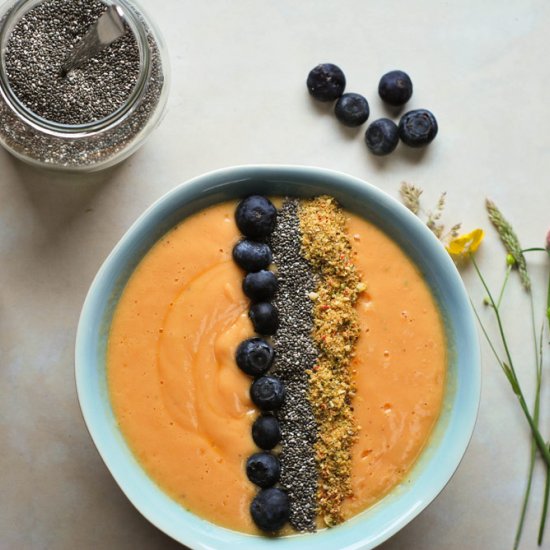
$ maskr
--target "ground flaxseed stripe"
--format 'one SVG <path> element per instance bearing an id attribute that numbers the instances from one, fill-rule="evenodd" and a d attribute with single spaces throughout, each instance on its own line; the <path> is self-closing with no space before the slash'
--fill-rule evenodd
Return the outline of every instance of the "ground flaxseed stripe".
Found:
<path id="1" fill-rule="evenodd" d="M 317 435 L 317 425 L 308 398 L 309 394 L 308 371 L 316 363 L 317 351 L 311 337 L 313 325 L 312 314 L 312 304 L 308 296 L 314 289 L 315 283 L 308 263 L 301 254 L 301 239 L 298 215 L 298 200 L 286 198 L 278 214 L 276 227 L 270 239 L 274 262 L 277 268 L 279 288 L 273 303 L 279 309 L 280 326 L 273 340 L 275 362 L 270 373 L 279 377 L 285 385 L 286 393 L 284 404 L 276 414 L 279 420 L 282 434 L 281 471 L 280 483 L 290 497 L 290 522 L 297 531 L 314 531 L 316 526 L 317 502 L 317 468 L 314 453 L 314 446 Z"/>
<path id="2" fill-rule="evenodd" d="M 365 289 L 352 260 L 352 249 L 346 233 L 346 221 L 344 213 L 332 197 L 323 196 L 301 203 L 299 213 L 302 242 L 302 252 L 319 279 L 312 297 L 313 303 L 313 329 L 312 336 L 318 350 L 318 360 L 310 372 L 310 387 L 309 398 L 318 425 L 318 436 L 315 445 L 315 453 L 319 476 L 317 497 L 319 514 L 328 527 L 343 522 L 341 506 L 344 499 L 351 495 L 351 449 L 358 431 L 353 417 L 352 402 L 354 390 L 349 367 L 354 354 L 354 347 L 359 334 L 359 322 L 354 306 L 360 293 Z"/>

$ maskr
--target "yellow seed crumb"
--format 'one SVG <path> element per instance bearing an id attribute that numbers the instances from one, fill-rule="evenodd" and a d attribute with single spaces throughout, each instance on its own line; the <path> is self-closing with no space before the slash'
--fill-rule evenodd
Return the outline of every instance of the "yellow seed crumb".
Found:
<path id="1" fill-rule="evenodd" d="M 302 236 L 302 251 L 319 277 L 313 300 L 313 318 L 314 324 L 312 336 L 319 350 L 317 365 L 308 373 L 310 378 L 310 401 L 319 426 L 318 439 L 315 445 L 316 459 L 319 472 L 318 511 L 327 526 L 333 526 L 343 521 L 341 506 L 344 499 L 352 495 L 351 480 L 351 448 L 357 436 L 357 429 L 353 415 L 351 401 L 355 393 L 349 368 L 360 329 L 357 314 L 354 308 L 358 295 L 367 288 L 361 280 L 352 259 L 353 253 L 346 229 L 346 217 L 333 197 L 324 196 L 302 202 L 300 206 L 300 225 Z"/>

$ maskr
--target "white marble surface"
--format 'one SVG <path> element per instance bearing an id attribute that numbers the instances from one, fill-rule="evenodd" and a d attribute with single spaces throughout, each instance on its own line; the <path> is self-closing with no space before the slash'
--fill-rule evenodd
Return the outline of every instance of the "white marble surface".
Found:
<path id="1" fill-rule="evenodd" d="M 395 196 L 402 179 L 423 186 L 428 205 L 443 191 L 448 191 L 447 222 L 463 221 L 466 228 L 481 226 L 489 231 L 478 258 L 494 287 L 501 279 L 504 270 L 502 249 L 484 214 L 483 198 L 492 197 L 515 224 L 525 246 L 540 246 L 550 225 L 550 143 L 548 99 L 550 69 L 544 57 L 550 46 L 550 4 L 544 0 L 383 1 L 245 0 L 143 0 L 166 37 L 174 76 L 166 119 L 145 146 L 124 164 L 110 171 L 86 177 L 70 177 L 36 171 L 0 151 L 0 503 L 0 549 L 166 549 L 179 547 L 140 516 L 117 487 L 95 450 L 82 421 L 74 388 L 73 351 L 78 315 L 88 287 L 101 262 L 129 225 L 151 202 L 182 181 L 206 171 L 230 165 L 253 163 L 278 163 L 316 165 L 344 171 L 364 179 Z M 434 503 L 406 528 L 383 546 L 384 550 L 511 549 L 527 469 L 528 431 L 510 389 L 484 343 L 483 392 L 479 418 L 471 444 L 454 478 Z M 376 94 L 377 80 L 387 69 L 407 69 L 416 87 L 409 107 L 428 107 L 437 115 L 441 127 L 437 140 L 422 154 L 402 148 L 383 161 L 367 154 L 360 131 L 343 129 L 326 109 L 312 103 L 303 84 L 310 67 L 327 60 L 339 64 L 348 76 L 348 90 L 366 94 L 371 104 L 371 120 L 388 114 Z M 521 378 L 530 392 L 534 375 L 527 302 L 515 280 L 505 301 Z M 544 472 L 539 467 L 521 549 L 535 549 Z M 544 278 L 549 270 L 542 258 L 532 258 L 538 310 L 542 310 Z M 549 435 L 550 349 L 546 344 L 544 420 Z M 484 296 L 471 268 L 463 274 L 476 305 Z M 544 547 L 550 549 L 550 526 Z"/>

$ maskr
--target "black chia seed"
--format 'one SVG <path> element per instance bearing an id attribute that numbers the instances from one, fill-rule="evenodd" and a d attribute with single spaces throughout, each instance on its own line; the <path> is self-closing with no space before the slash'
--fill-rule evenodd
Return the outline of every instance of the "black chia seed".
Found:
<path id="1" fill-rule="evenodd" d="M 29 10 L 15 25 L 7 42 L 5 57 L 6 74 L 13 92 L 26 107 L 41 117 L 58 123 L 74 125 L 89 123 L 106 117 L 121 107 L 130 95 L 136 84 L 140 71 L 140 57 L 138 45 L 134 34 L 128 29 L 125 34 L 81 67 L 70 71 L 68 75 L 62 76 L 61 67 L 70 52 L 107 8 L 106 4 L 98 0 L 47 0 Z"/>
<path id="2" fill-rule="evenodd" d="M 273 340 L 276 360 L 270 372 L 281 378 L 286 388 L 285 402 L 277 414 L 282 431 L 281 472 L 280 483 L 290 497 L 290 522 L 297 531 L 315 531 L 317 481 L 317 472 L 313 447 L 317 436 L 317 425 L 308 398 L 309 388 L 307 370 L 314 366 L 317 356 L 317 350 L 311 338 L 312 322 L 312 304 L 308 294 L 314 290 L 315 284 L 309 264 L 301 255 L 301 239 L 298 215 L 298 199 L 285 199 L 277 219 L 277 224 L 270 241 L 275 265 L 278 271 L 279 287 L 274 303 L 279 310 L 280 326 Z"/>

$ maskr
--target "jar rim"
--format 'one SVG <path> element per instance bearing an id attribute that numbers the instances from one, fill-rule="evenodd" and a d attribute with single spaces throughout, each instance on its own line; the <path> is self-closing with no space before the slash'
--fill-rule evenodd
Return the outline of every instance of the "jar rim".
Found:
<path id="1" fill-rule="evenodd" d="M 134 112 L 146 90 L 146 85 L 151 72 L 151 52 L 145 27 L 134 7 L 126 0 L 99 0 L 107 6 L 119 5 L 123 8 L 126 18 L 126 22 L 137 41 L 140 57 L 140 71 L 135 85 L 128 97 L 119 108 L 103 118 L 82 124 L 66 124 L 47 119 L 35 113 L 22 102 L 17 96 L 10 85 L 4 60 L 7 42 L 14 26 L 20 18 L 38 4 L 47 0 L 17 0 L 10 8 L 3 22 L 0 22 L 0 92 L 9 107 L 28 124 L 39 131 L 60 137 L 70 136 L 76 138 L 110 129 L 124 121 Z"/>

